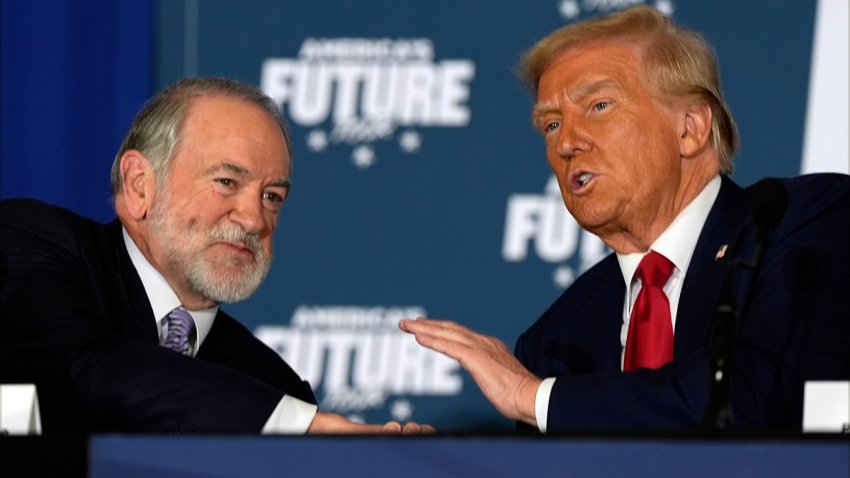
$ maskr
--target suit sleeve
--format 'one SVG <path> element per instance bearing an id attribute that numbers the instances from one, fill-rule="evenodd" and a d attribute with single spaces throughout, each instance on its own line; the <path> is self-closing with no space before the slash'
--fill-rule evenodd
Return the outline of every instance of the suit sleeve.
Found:
<path id="1" fill-rule="evenodd" d="M 227 314 L 220 311 L 210 332 L 200 350 L 196 358 L 239 370 L 247 374 L 286 392 L 287 394 L 306 402 L 316 404 L 316 399 L 308 382 L 301 379 L 295 371 L 274 351 L 260 341 L 243 325 Z"/>

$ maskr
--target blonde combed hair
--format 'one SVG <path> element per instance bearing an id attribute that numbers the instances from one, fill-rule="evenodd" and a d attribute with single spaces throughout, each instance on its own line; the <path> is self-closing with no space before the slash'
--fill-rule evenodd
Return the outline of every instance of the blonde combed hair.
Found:
<path id="1" fill-rule="evenodd" d="M 716 57 L 714 51 L 704 38 L 695 31 L 679 26 L 652 7 L 638 6 L 610 15 L 596 18 L 562 27 L 541 40 L 522 56 L 518 74 L 527 87 L 536 95 L 540 78 L 552 62 L 564 51 L 592 43 L 618 41 L 641 45 L 643 53 L 643 72 L 648 83 L 659 93 L 682 98 L 697 98 L 709 105 L 712 111 L 711 140 L 720 161 L 721 173 L 730 174 L 733 169 L 732 158 L 737 151 L 739 144 L 737 128 L 721 90 Z"/>

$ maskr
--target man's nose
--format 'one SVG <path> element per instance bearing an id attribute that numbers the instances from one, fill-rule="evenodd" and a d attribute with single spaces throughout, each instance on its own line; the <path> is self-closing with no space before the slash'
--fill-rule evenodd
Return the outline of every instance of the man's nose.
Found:
<path id="1" fill-rule="evenodd" d="M 262 232 L 267 226 L 261 197 L 250 194 L 246 191 L 237 198 L 233 208 L 230 212 L 229 217 L 230 220 L 241 225 L 248 234 L 256 234 Z"/>
<path id="2" fill-rule="evenodd" d="M 570 123 L 564 122 L 558 131 L 558 135 L 556 145 L 556 151 L 558 155 L 565 159 L 571 159 L 579 154 L 590 150 L 590 143 L 586 134 L 580 126 Z"/>

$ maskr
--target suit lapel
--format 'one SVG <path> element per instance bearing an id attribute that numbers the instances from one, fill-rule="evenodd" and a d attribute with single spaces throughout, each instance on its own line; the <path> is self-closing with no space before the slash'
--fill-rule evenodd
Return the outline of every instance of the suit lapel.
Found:
<path id="1" fill-rule="evenodd" d="M 196 357 L 215 363 L 230 363 L 233 353 L 231 350 L 227 339 L 228 333 L 226 325 L 227 320 L 224 316 L 222 311 L 219 309 L 213 322 L 213 324 L 202 345 L 198 351 Z"/>
<path id="2" fill-rule="evenodd" d="M 127 337 L 155 344 L 159 344 L 159 333 L 156 329 L 156 323 L 151 306 L 140 278 L 129 256 L 124 241 L 120 222 L 116 220 L 108 225 L 110 238 L 112 242 L 115 260 L 117 265 L 115 276 L 116 288 L 120 297 L 120 314 L 122 331 Z"/>
<path id="3" fill-rule="evenodd" d="M 571 374 L 616 372 L 620 370 L 622 347 L 620 337 L 623 321 L 623 299 L 625 295 L 625 285 L 615 254 L 611 254 L 597 265 L 598 270 L 592 271 L 596 279 L 582 283 L 582 290 L 576 295 L 582 299 L 568 302 L 570 309 L 562 309 L 559 315 L 566 318 L 563 324 L 565 331 L 563 337 L 567 338 L 559 347 L 563 349 L 560 355 Z M 580 344 L 592 344 L 588 348 Z"/>
<path id="4" fill-rule="evenodd" d="M 593 332 L 597 333 L 594 343 L 605 344 L 598 351 L 599 355 L 595 358 L 598 365 L 597 372 L 616 372 L 621 370 L 622 346 L 620 335 L 623 325 L 624 307 L 623 303 L 626 292 L 626 287 L 621 270 L 614 254 L 610 254 L 610 266 L 611 271 L 607 276 L 614 278 L 613 283 L 607 284 L 599 288 L 600 299 L 591 302 L 603 310 L 597 315 L 601 320 Z"/>
<path id="5" fill-rule="evenodd" d="M 674 343 L 674 354 L 677 359 L 705 347 L 708 334 L 715 312 L 715 306 L 723 281 L 726 264 L 735 254 L 735 245 L 740 231 L 745 224 L 748 216 L 748 210 L 741 199 L 745 191 L 725 176 L 722 179 L 721 189 L 705 223 L 690 263 L 680 298 L 677 316 Z M 717 258 L 719 251 L 724 245 L 728 246 L 721 258 Z"/>

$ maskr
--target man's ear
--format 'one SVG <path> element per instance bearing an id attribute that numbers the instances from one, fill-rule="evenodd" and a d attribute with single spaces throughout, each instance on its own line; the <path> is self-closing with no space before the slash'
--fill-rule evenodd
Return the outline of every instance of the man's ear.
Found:
<path id="1" fill-rule="evenodd" d="M 156 181 L 155 174 L 146 156 L 138 150 L 127 150 L 120 159 L 120 167 L 122 186 L 121 193 L 128 212 L 133 219 L 140 220 L 144 219 L 155 199 L 156 187 Z"/>
<path id="2" fill-rule="evenodd" d="M 688 106 L 683 116 L 680 131 L 679 141 L 680 153 L 683 158 L 692 158 L 707 148 L 711 147 L 712 122 L 713 114 L 709 105 L 705 103 L 693 103 Z"/>

